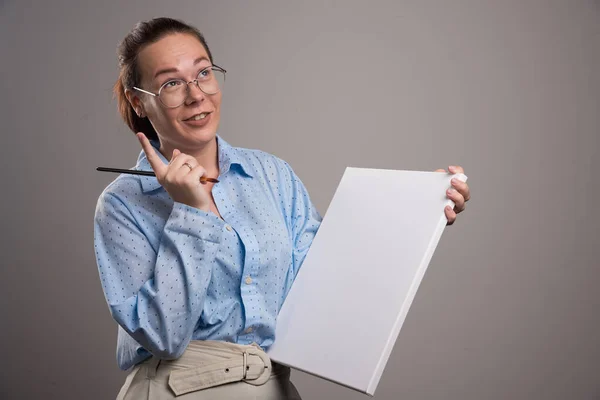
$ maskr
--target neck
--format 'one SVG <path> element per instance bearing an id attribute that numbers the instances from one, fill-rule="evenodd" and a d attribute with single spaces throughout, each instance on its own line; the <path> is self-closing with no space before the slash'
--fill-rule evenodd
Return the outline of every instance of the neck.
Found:
<path id="1" fill-rule="evenodd" d="M 199 146 L 189 147 L 178 146 L 170 143 L 165 143 L 161 142 L 160 151 L 169 162 L 171 160 L 174 149 L 177 149 L 182 153 L 189 155 L 195 158 L 202 167 L 205 168 L 209 177 L 218 177 L 219 173 L 217 138 L 216 137 L 208 142 Z"/>

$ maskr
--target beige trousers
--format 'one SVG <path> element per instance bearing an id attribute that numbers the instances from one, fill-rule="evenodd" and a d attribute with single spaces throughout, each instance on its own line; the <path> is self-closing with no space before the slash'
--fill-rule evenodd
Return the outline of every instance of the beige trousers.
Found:
<path id="1" fill-rule="evenodd" d="M 258 345 L 241 345 L 225 342 L 192 340 L 183 355 L 175 360 L 163 360 L 152 357 L 135 366 L 128 375 L 118 395 L 116 400 L 162 400 L 166 399 L 197 400 L 253 399 L 258 400 L 302 400 L 290 379 L 290 368 L 277 364 L 272 364 L 265 352 Z"/>

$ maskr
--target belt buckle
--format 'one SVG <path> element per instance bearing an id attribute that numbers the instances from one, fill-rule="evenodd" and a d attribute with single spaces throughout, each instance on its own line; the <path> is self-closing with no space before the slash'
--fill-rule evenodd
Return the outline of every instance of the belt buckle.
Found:
<path id="1" fill-rule="evenodd" d="M 271 364 L 270 359 L 267 355 L 262 349 L 258 349 L 252 346 L 243 351 L 243 376 L 242 380 L 250 384 L 255 385 L 261 385 L 267 382 L 270 377 L 271 373 Z M 248 359 L 249 355 L 257 356 L 263 361 L 264 367 L 262 372 L 257 378 L 253 379 L 247 379 L 247 371 L 249 370 Z"/>

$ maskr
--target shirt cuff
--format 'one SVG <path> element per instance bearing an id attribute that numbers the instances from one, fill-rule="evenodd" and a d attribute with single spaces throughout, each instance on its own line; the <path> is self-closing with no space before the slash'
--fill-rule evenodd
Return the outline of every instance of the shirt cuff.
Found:
<path id="1" fill-rule="evenodd" d="M 174 202 L 173 208 L 168 222 L 169 228 L 178 232 L 195 236 L 203 240 L 220 243 L 225 222 L 213 213 L 201 210 L 178 202 Z"/>

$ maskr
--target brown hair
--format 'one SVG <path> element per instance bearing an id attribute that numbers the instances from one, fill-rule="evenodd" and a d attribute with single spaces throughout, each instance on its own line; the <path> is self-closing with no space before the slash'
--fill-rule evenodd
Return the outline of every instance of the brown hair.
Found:
<path id="1" fill-rule="evenodd" d="M 114 94 L 118 102 L 118 110 L 124 121 L 134 133 L 143 132 L 149 140 L 158 140 L 157 134 L 148 118 L 140 118 L 127 100 L 125 93 L 126 88 L 130 90 L 139 84 L 140 75 L 138 70 L 137 57 L 140 51 L 147 45 L 156 42 L 168 34 L 179 33 L 185 33 L 195 36 L 205 48 L 211 63 L 213 62 L 211 53 L 203 36 L 199 30 L 179 20 L 163 17 L 137 23 L 134 27 L 125 37 L 119 45 L 117 51 L 120 73 L 113 89 Z"/>

